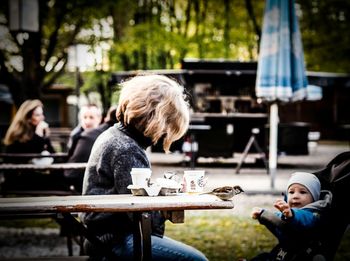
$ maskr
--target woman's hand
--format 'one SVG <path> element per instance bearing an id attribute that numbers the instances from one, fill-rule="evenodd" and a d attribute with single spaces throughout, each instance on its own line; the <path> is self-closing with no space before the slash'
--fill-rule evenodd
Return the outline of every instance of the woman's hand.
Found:
<path id="1" fill-rule="evenodd" d="M 260 216 L 263 210 L 263 209 L 259 207 L 255 207 L 252 209 L 251 216 L 253 219 L 258 219 Z"/>
<path id="2" fill-rule="evenodd" d="M 283 201 L 285 200 L 278 199 L 274 204 L 274 207 L 280 211 L 286 218 L 290 218 L 293 217 L 293 213 L 290 207 L 287 202 Z"/>
<path id="3" fill-rule="evenodd" d="M 47 122 L 43 121 L 42 121 L 36 126 L 35 133 L 38 135 L 42 137 L 49 136 L 49 126 Z"/>

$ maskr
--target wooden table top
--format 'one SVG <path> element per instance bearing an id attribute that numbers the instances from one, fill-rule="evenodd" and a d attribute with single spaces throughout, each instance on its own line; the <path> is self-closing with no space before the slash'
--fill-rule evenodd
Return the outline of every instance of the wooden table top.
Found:
<path id="1" fill-rule="evenodd" d="M 150 196 L 134 196 L 130 194 L 116 195 L 106 195 L 62 196 L 40 197 L 30 197 L 0 198 L 0 214 L 52 213 L 73 212 L 126 212 L 159 210 L 174 211 L 201 209 L 231 209 L 235 207 L 232 201 L 224 201 L 213 195 L 203 194 L 193 194 L 181 193 L 177 195 L 149 197 Z"/>
<path id="2" fill-rule="evenodd" d="M 56 170 L 77 169 L 85 169 L 87 164 L 87 163 L 83 162 L 85 163 L 63 163 L 43 164 L 26 164 L 6 163 L 0 164 L 0 170 Z"/>
<path id="3" fill-rule="evenodd" d="M 64 152 L 59 152 L 55 153 L 46 154 L 36 153 L 0 153 L 0 158 L 38 158 L 50 157 L 55 158 L 64 158 L 68 157 L 68 153 Z"/>

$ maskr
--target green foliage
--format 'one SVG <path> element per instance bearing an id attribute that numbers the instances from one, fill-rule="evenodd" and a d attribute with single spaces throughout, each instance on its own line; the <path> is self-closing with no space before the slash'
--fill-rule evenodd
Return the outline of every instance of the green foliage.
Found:
<path id="1" fill-rule="evenodd" d="M 66 85 L 64 86 L 69 86 L 73 89 L 75 88 L 76 84 L 76 73 L 74 72 L 66 72 L 60 76 L 57 81 L 61 84 Z"/>
<path id="2" fill-rule="evenodd" d="M 112 70 L 161 69 L 179 68 L 182 59 L 186 57 L 207 58 L 224 58 L 236 60 L 251 60 L 257 58 L 257 39 L 254 35 L 253 29 L 245 7 L 245 1 L 237 1 L 233 4 L 229 1 L 218 2 L 197 0 L 199 1 L 176 1 L 174 5 L 162 3 L 161 1 L 143 2 L 145 3 L 130 10 L 135 12 L 130 18 L 130 23 L 124 23 L 123 33 L 117 30 L 118 37 L 115 41 L 110 55 Z M 259 1 L 254 4 L 256 16 L 261 17 L 264 3 Z M 118 21 L 118 17 L 114 17 L 114 22 Z"/>
<path id="3" fill-rule="evenodd" d="M 80 73 L 83 75 L 84 81 L 83 79 L 83 84 L 81 87 L 81 92 L 86 93 L 90 91 L 97 91 L 98 93 L 98 86 L 102 84 L 104 88 L 106 87 L 110 74 L 102 71 L 94 71 L 92 72 L 88 72 Z"/>
<path id="4" fill-rule="evenodd" d="M 309 0 L 307 1 L 299 1 L 301 11 L 300 24 L 300 29 L 302 33 L 306 64 L 307 70 L 322 71 L 341 72 L 350 73 L 350 60 L 348 59 L 350 56 L 350 33 L 346 33 L 350 31 L 350 1 L 332 0 Z"/>
<path id="5" fill-rule="evenodd" d="M 112 1 L 106 0 L 99 1 L 87 0 L 78 0 L 74 1 L 66 0 L 42 0 L 38 2 L 39 7 L 38 32 L 29 32 L 23 33 L 15 31 L 10 31 L 9 24 L 10 19 L 8 10 L 10 1 L 0 1 L 0 23 L 1 39 L 5 44 L 0 44 L 0 75 L 1 83 L 8 86 L 12 95 L 14 102 L 18 106 L 25 100 L 31 98 L 41 98 L 42 92 L 53 84 L 57 83 L 57 80 L 64 72 L 68 57 L 68 48 L 78 43 L 84 43 L 92 45 L 101 39 L 94 34 L 87 34 L 87 31 L 91 31 L 100 19 L 107 16 L 106 10 L 103 8 Z"/>
<path id="6" fill-rule="evenodd" d="M 220 58 L 243 61 L 257 60 L 259 40 L 265 1 L 253 0 L 183 0 L 169 1 L 155 0 L 151 1 L 109 0 L 96 1 L 92 0 L 44 0 L 40 2 L 40 26 L 38 33 L 29 33 L 29 37 L 23 45 L 16 38 L 16 32 L 8 32 L 8 1 L 0 1 L 0 28 L 3 33 L 3 43 L 0 47 L 0 77 L 2 83 L 8 85 L 17 106 L 26 98 L 40 98 L 42 90 L 57 82 L 64 71 L 67 61 L 69 47 L 76 44 L 86 44 L 93 48 L 101 42 L 111 43 L 111 48 L 108 54 L 110 71 L 121 70 L 164 69 L 179 68 L 183 58 Z M 341 72 L 350 72 L 350 33 L 350 2 L 343 0 L 296 0 L 307 70 Z M 107 77 L 98 73 L 90 78 L 84 79 L 86 83 L 81 90 L 85 92 L 98 90 L 103 98 L 102 102 L 106 108 L 111 102 L 112 94 L 108 92 Z M 114 35 L 107 39 L 95 29 L 102 26 L 102 19 L 108 22 L 113 29 Z M 14 56 L 16 61 L 22 61 L 19 66 L 12 63 Z M 26 67 L 26 73 L 21 72 L 21 67 Z M 75 86 L 75 81 L 70 81 L 68 85 Z"/>
<path id="7" fill-rule="evenodd" d="M 190 212 L 186 212 L 186 220 L 184 224 L 173 224 L 169 221 L 166 226 L 166 235 L 170 237 L 195 247 L 202 251 L 206 255 L 209 260 L 237 260 L 240 258 L 251 258 L 259 253 L 270 250 L 276 242 L 275 238 L 269 233 L 265 227 L 260 225 L 255 221 L 246 218 L 229 215 L 221 215 L 210 211 L 201 213 L 200 215 L 196 214 L 191 215 Z"/>
<path id="8" fill-rule="evenodd" d="M 60 226 L 51 218 L 37 218 L 23 219 L 19 219 L 13 218 L 15 219 L 5 219 L 1 221 L 1 227 L 7 227 L 20 228 L 33 227 L 52 228 L 57 228 Z"/>
<path id="9" fill-rule="evenodd" d="M 125 35 L 119 42 L 114 44 L 111 53 L 111 60 L 112 68 L 122 68 L 126 70 L 149 69 L 166 69 L 172 68 L 171 61 L 180 61 L 180 55 L 186 48 L 186 39 L 183 39 L 180 35 L 167 31 L 163 28 L 156 25 L 152 26 L 151 31 L 148 25 L 144 24 L 141 24 L 127 29 Z"/>
<path id="10" fill-rule="evenodd" d="M 169 220 L 166 224 L 166 236 L 167 236 L 193 246 L 203 252 L 209 260 L 214 261 L 237 260 L 244 257 L 248 260 L 260 253 L 271 250 L 277 242 L 274 236 L 262 225 L 248 217 L 236 216 L 231 213 L 220 213 L 220 211 L 210 211 L 186 211 L 185 219 L 185 223 L 181 224 L 172 224 Z M 335 261 L 349 260 L 350 252 L 348 247 L 350 244 L 350 229 L 345 234 L 336 255 Z"/>

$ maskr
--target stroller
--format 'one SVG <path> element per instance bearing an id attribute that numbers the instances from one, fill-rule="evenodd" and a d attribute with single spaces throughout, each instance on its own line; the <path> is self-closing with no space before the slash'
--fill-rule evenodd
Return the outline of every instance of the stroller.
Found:
<path id="1" fill-rule="evenodd" d="M 344 211 L 344 207 L 349 206 L 349 193 L 346 191 L 350 189 L 350 151 L 346 151 L 338 155 L 329 162 L 326 167 L 314 173 L 319 179 L 321 183 L 321 190 L 329 190 L 332 194 L 332 199 L 329 211 L 327 211 L 326 222 L 322 231 L 317 231 L 314 237 L 311 241 L 306 241 L 301 248 L 299 247 L 288 246 L 288 247 L 278 244 L 268 253 L 263 253 L 252 259 L 255 261 L 266 260 L 297 261 L 328 261 L 333 260 L 344 233 L 346 230 L 350 222 L 350 217 L 349 210 Z M 304 237 L 300 236 L 295 239 L 295 241 L 303 239 Z"/>
<path id="2" fill-rule="evenodd" d="M 350 223 L 350 217 L 349 210 L 343 209 L 349 206 L 350 197 L 348 191 L 350 188 L 350 150 L 339 154 L 328 163 L 325 168 L 314 173 L 319 179 L 321 183 L 321 188 L 324 190 L 330 190 L 333 195 L 329 219 L 329 224 L 322 233 L 320 240 L 321 248 L 321 253 L 327 261 L 329 260 L 333 260 L 344 233 Z"/>

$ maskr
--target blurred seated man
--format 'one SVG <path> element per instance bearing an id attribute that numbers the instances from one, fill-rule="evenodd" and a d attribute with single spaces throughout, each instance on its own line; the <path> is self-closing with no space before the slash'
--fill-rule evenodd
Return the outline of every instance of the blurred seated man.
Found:
<path id="1" fill-rule="evenodd" d="M 68 160 L 68 162 L 87 162 L 89 158 L 92 147 L 96 139 L 102 132 L 106 130 L 117 122 L 116 116 L 116 112 L 117 106 L 112 106 L 107 113 L 103 123 L 96 128 L 90 129 L 92 128 L 86 130 L 82 132 L 80 136 L 76 141 L 75 148 Z M 78 169 L 71 170 L 65 170 L 64 175 L 67 181 L 69 186 L 77 192 L 81 193 L 84 173 L 84 170 Z"/>
<path id="2" fill-rule="evenodd" d="M 82 106 L 79 112 L 79 123 L 71 132 L 67 147 L 68 147 L 68 157 L 72 156 L 74 152 L 77 142 L 80 138 L 81 134 L 84 130 L 92 129 L 98 127 L 101 122 L 102 118 L 102 113 L 99 107 L 95 104 L 88 104 L 83 106 Z"/>

